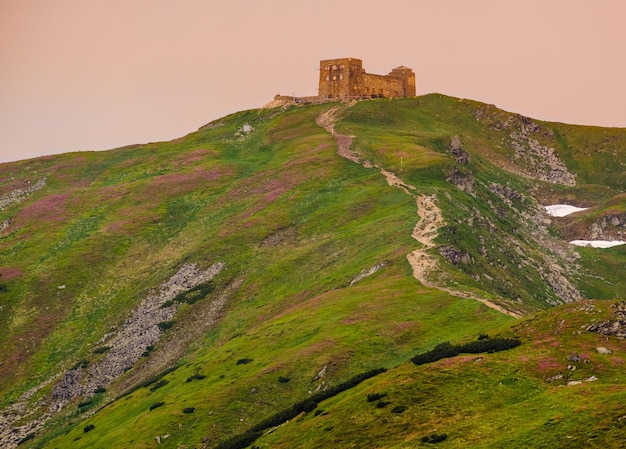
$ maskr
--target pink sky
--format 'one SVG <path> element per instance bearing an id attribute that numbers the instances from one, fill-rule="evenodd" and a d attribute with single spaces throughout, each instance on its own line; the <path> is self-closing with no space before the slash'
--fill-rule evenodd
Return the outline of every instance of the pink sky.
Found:
<path id="1" fill-rule="evenodd" d="M 399 64 L 415 69 L 418 95 L 434 92 L 482 101 L 539 119 L 581 124 L 626 127 L 626 0 L 396 0 L 392 1 L 342 0 L 0 0 L 0 162 L 70 151 L 102 149 L 179 137 L 214 119 L 239 110 L 261 107 L 276 94 L 316 95 L 319 60 L 340 57 L 361 58 L 368 73 L 386 74 Z"/>

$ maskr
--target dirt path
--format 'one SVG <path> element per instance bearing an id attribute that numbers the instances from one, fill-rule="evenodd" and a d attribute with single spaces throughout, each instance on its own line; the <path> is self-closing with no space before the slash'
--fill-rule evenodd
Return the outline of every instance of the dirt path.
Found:
<path id="1" fill-rule="evenodd" d="M 458 297 L 476 300 L 493 309 L 510 316 L 520 318 L 522 314 L 507 309 L 486 299 L 440 285 L 427 278 L 438 268 L 438 260 L 429 252 L 435 245 L 434 240 L 438 235 L 438 231 L 445 223 L 435 195 L 419 195 L 415 187 L 407 184 L 399 178 L 394 173 L 381 168 L 361 158 L 359 154 L 350 148 L 354 137 L 334 132 L 335 116 L 341 109 L 352 105 L 338 105 L 322 113 L 316 120 L 317 124 L 325 128 L 335 138 L 337 145 L 337 152 L 341 157 L 362 165 L 366 168 L 377 168 L 386 179 L 389 186 L 395 187 L 416 198 L 417 213 L 420 218 L 412 233 L 412 237 L 423 246 L 407 254 L 407 259 L 412 268 L 414 277 L 424 286 L 441 290 Z"/>

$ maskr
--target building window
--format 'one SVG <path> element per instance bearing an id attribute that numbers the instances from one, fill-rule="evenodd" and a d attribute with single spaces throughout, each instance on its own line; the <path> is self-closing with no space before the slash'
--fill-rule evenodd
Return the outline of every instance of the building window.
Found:
<path id="1" fill-rule="evenodd" d="M 338 67 L 341 69 L 344 69 L 344 64 L 342 64 Z"/>
<path id="2" fill-rule="evenodd" d="M 330 76 L 327 75 L 325 78 L 327 82 L 328 81 L 330 80 Z"/>
<path id="3" fill-rule="evenodd" d="M 335 75 L 333 75 L 332 78 L 333 80 L 337 80 L 337 76 Z"/>
<path id="4" fill-rule="evenodd" d="M 325 72 L 326 71 L 329 71 L 330 70 L 330 66 L 328 65 L 324 67 Z"/>
<path id="5" fill-rule="evenodd" d="M 340 74 L 339 77 L 340 80 L 344 79 L 343 78 L 343 74 Z"/>
<path id="6" fill-rule="evenodd" d="M 332 65 L 332 69 L 335 70 L 337 69 L 337 65 Z"/>

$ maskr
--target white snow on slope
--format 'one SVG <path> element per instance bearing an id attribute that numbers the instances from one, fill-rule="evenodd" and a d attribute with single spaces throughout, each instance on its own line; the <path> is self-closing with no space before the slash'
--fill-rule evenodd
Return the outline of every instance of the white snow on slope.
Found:
<path id="1" fill-rule="evenodd" d="M 569 205 L 561 204 L 555 204 L 557 205 L 544 206 L 550 216 L 557 217 L 564 217 L 571 214 L 580 211 L 588 209 L 586 208 L 581 208 Z"/>
<path id="2" fill-rule="evenodd" d="M 621 245 L 626 244 L 626 241 L 614 241 L 592 240 L 574 240 L 568 243 L 578 246 L 582 246 L 598 248 L 608 248 Z"/>
<path id="3" fill-rule="evenodd" d="M 553 217 L 564 217 L 573 213 L 589 209 L 587 208 L 581 208 L 569 205 L 561 204 L 555 204 L 557 205 L 544 206 L 549 215 Z M 587 240 L 574 240 L 569 242 L 571 244 L 577 246 L 600 248 L 608 248 L 621 245 L 626 243 L 625 241 Z"/>

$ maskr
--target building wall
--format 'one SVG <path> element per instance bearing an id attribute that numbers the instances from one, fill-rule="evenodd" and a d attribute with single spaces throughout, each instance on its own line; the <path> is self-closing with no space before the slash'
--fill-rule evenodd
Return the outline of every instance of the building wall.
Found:
<path id="1" fill-rule="evenodd" d="M 343 58 L 339 59 L 325 60 L 320 61 L 320 73 L 319 90 L 318 95 L 323 98 L 333 98 L 351 96 L 350 91 L 354 90 L 353 86 L 359 84 L 361 76 L 364 71 L 362 67 L 362 61 L 354 58 Z"/>
<path id="2" fill-rule="evenodd" d="M 404 90 L 403 79 L 395 77 L 369 74 L 364 74 L 362 90 L 364 95 L 369 96 L 374 95 L 383 96 L 386 98 L 404 97 Z"/>
<path id="3" fill-rule="evenodd" d="M 320 61 L 319 97 L 331 99 L 338 98 L 382 96 L 388 98 L 415 96 L 415 75 L 411 69 L 403 66 L 393 69 L 389 75 L 382 75 L 368 74 L 362 66 L 362 60 L 354 58 L 342 58 Z"/>

